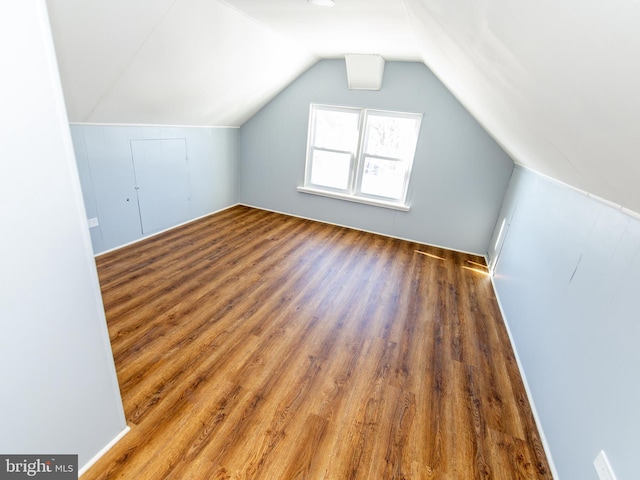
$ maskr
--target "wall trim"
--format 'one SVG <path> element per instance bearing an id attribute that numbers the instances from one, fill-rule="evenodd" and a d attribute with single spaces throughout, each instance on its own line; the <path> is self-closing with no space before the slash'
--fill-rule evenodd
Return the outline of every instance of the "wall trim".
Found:
<path id="1" fill-rule="evenodd" d="M 460 253 L 481 257 L 486 259 L 486 253 L 471 252 L 448 247 L 408 238 L 392 235 L 371 230 L 363 229 L 343 224 L 336 223 L 309 217 L 289 213 L 253 205 L 241 202 L 236 205 L 239 205 L 280 214 L 317 222 L 341 227 L 373 234 L 419 244 L 447 250 Z"/>
<path id="2" fill-rule="evenodd" d="M 202 215 L 188 220 L 186 221 L 151 234 L 146 235 L 142 237 L 122 245 L 117 246 L 94 255 L 96 258 L 102 255 L 112 252 L 148 239 L 172 230 L 179 227 L 186 225 L 195 221 L 205 218 L 209 216 L 229 209 L 240 204 L 237 203 Z"/>
<path id="3" fill-rule="evenodd" d="M 541 420 L 537 411 L 530 387 L 527 380 L 524 369 L 519 356 L 510 327 L 495 284 L 493 274 L 489 274 L 491 282 L 499 308 L 509 339 L 516 361 L 534 419 L 549 466 L 552 476 L 555 480 L 559 480 L 559 476 L 552 457 L 551 450 L 542 426 Z"/>
<path id="4" fill-rule="evenodd" d="M 238 129 L 242 127 L 238 126 L 221 126 L 199 125 L 182 125 L 148 124 L 124 123 L 111 123 L 89 122 L 69 122 L 70 125 L 104 126 L 131 127 L 151 127 L 156 128 L 160 127 L 169 128 L 194 128 L 217 129 Z"/>
<path id="5" fill-rule="evenodd" d="M 297 187 L 297 191 L 303 193 L 310 194 L 348 201 L 356 203 L 364 204 L 406 212 L 410 210 L 410 206 L 404 203 L 396 203 L 360 196 L 350 194 L 346 194 L 304 186 Z"/>
<path id="6" fill-rule="evenodd" d="M 131 428 L 127 425 L 126 427 L 93 457 L 79 469 L 78 477 L 80 477 L 103 456 L 114 446 L 128 433 L 130 432 Z"/>
<path id="7" fill-rule="evenodd" d="M 99 253 L 94 255 L 96 258 L 105 254 L 110 253 L 153 237 L 190 223 L 207 217 L 214 214 L 227 210 L 236 206 L 243 206 L 303 219 L 350 229 L 410 242 L 470 255 L 477 256 L 487 259 L 486 253 L 479 253 L 466 251 L 429 243 L 413 239 L 391 235 L 371 230 L 362 229 L 343 224 L 335 223 L 317 219 L 266 208 L 240 202 L 197 217 L 152 234 L 143 237 Z"/>
<path id="8" fill-rule="evenodd" d="M 587 191 L 569 184 L 521 164 L 515 163 L 516 166 L 528 171 L 543 178 L 551 182 L 571 190 L 609 207 L 619 211 L 637 220 L 640 220 L 640 213 L 623 206 L 617 203 L 598 196 Z"/>

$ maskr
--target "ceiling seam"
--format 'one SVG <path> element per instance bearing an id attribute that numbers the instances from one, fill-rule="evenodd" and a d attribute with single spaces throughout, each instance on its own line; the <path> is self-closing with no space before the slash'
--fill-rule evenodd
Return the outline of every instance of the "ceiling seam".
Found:
<path id="1" fill-rule="evenodd" d="M 295 42 L 295 40 L 288 36 L 283 35 L 281 32 L 271 27 L 255 18 L 244 11 L 230 4 L 224 0 L 217 0 L 217 2 L 221 4 L 246 18 L 257 25 L 274 34 L 278 37 L 289 42 Z M 316 60 L 314 63 L 322 59 L 314 53 L 310 52 L 305 45 L 304 50 L 308 56 Z M 296 43 L 297 46 L 300 47 L 299 43 Z"/>
<path id="2" fill-rule="evenodd" d="M 107 88 L 105 88 L 102 94 L 91 110 L 84 116 L 83 122 L 88 122 L 89 119 L 100 105 L 111 93 L 117 84 L 124 75 L 151 37 L 157 30 L 161 24 L 162 24 L 169 13 L 174 7 L 178 0 L 174 0 L 162 16 L 144 39 L 122 69 L 114 78 Z"/>

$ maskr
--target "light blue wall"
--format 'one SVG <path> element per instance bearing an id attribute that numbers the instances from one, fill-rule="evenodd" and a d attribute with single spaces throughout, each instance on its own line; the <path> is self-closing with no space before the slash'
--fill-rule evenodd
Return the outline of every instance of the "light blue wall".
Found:
<path id="1" fill-rule="evenodd" d="M 485 254 L 514 163 L 506 154 L 422 63 L 386 62 L 382 89 L 378 91 L 349 91 L 344 60 L 324 60 L 314 65 L 242 127 L 240 137 L 240 202 L 250 205 L 469 252 Z M 309 109 L 310 103 L 352 106 L 424 113 L 408 197 L 412 210 L 404 212 L 301 193 L 295 189 L 303 184 Z"/>
<path id="2" fill-rule="evenodd" d="M 186 139 L 191 199 L 189 203 L 189 214 L 185 221 L 225 208 L 236 203 L 237 193 L 237 174 L 239 130 L 234 128 L 192 128 L 137 126 L 107 126 L 75 124 L 71 128 L 88 218 L 98 217 L 99 227 L 90 229 L 94 250 L 97 253 L 143 238 L 136 195 L 132 155 L 130 141 L 144 139 L 169 139 L 182 138 Z"/>
<path id="3" fill-rule="evenodd" d="M 607 453 L 619 480 L 637 478 L 640 471 L 640 385 L 638 371 L 640 358 L 640 221 L 581 193 L 518 167 L 515 172 L 502 214 L 510 225 L 498 260 L 494 282 L 560 478 L 564 480 L 597 480 L 592 462 L 602 448 Z"/>

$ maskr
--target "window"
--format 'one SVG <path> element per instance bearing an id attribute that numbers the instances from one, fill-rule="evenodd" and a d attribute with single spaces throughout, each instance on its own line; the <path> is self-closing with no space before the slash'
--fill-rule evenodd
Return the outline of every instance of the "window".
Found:
<path id="1" fill-rule="evenodd" d="M 300 191 L 406 210 L 406 195 L 420 127 L 422 115 L 417 114 L 332 106 L 311 105 L 304 187 L 299 187 Z"/>

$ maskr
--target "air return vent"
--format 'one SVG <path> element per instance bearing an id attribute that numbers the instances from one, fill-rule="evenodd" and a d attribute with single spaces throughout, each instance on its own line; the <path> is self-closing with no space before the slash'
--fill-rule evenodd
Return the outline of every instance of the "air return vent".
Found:
<path id="1" fill-rule="evenodd" d="M 382 83 L 385 61 L 383 57 L 379 55 L 367 54 L 347 54 L 345 57 L 347 71 L 348 85 L 350 90 L 380 90 Z"/>

